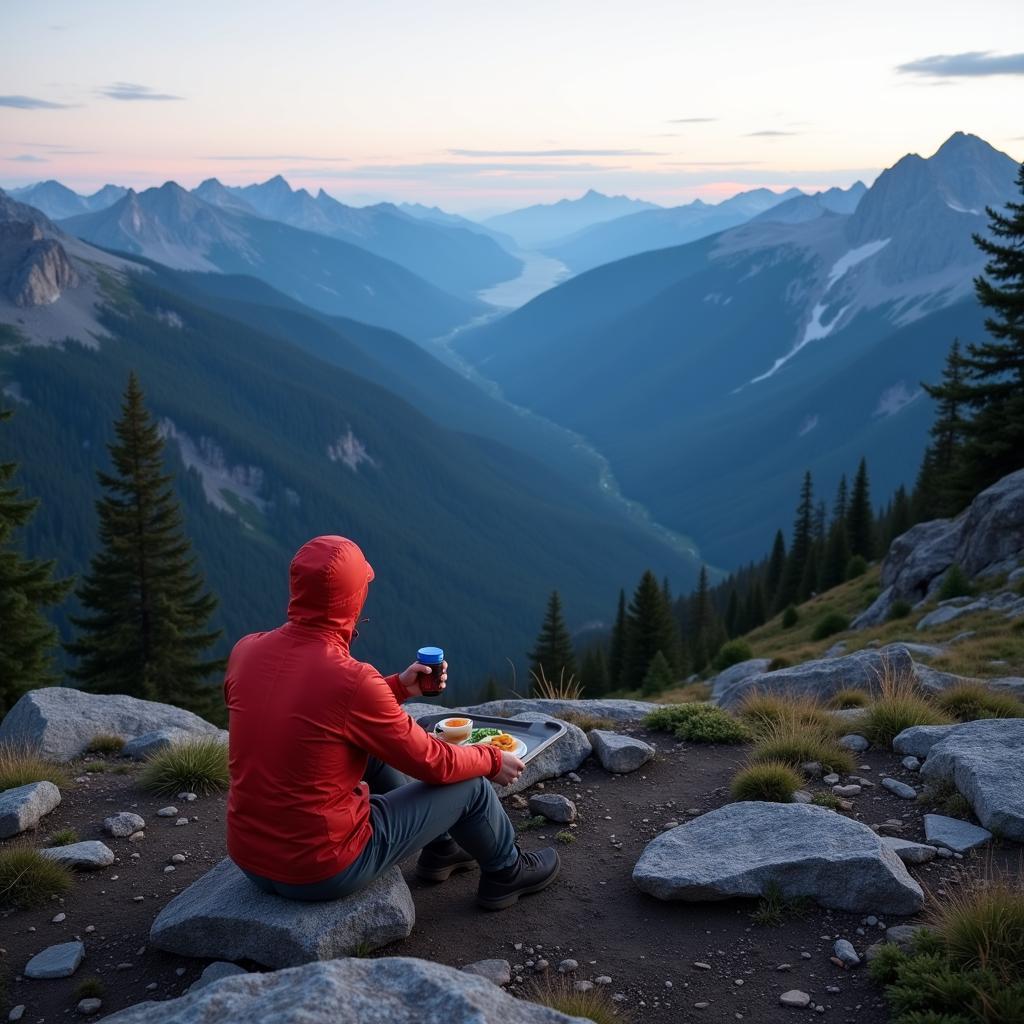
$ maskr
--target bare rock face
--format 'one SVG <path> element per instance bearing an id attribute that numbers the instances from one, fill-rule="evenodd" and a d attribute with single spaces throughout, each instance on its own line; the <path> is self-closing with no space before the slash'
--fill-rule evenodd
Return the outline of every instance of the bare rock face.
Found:
<path id="1" fill-rule="evenodd" d="M 79 276 L 60 241 L 55 238 L 46 236 L 38 224 L 26 221 L 0 221 L 0 288 L 8 299 L 21 308 L 41 306 L 54 303 L 66 289 L 76 287 L 80 281 Z"/>

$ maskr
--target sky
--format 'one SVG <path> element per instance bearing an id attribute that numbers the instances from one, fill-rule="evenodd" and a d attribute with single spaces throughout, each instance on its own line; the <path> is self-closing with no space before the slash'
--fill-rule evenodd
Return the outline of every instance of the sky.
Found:
<path id="1" fill-rule="evenodd" d="M 908 151 L 929 155 L 956 129 L 978 134 L 1019 161 L 1024 154 L 1024 21 L 1019 0 L 863 0 L 855 4 L 830 0 L 629 0 L 518 0 L 513 4 L 488 0 L 205 0 L 24 3 L 0 0 L 0 187 L 56 178 L 84 193 L 109 182 L 143 188 L 172 179 L 189 188 L 210 176 L 237 185 L 283 174 L 290 182 L 358 204 L 382 200 L 422 202 L 459 212 L 482 213 L 575 196 L 590 188 L 673 205 L 700 197 L 711 202 L 752 187 L 817 189 L 871 179 Z"/>

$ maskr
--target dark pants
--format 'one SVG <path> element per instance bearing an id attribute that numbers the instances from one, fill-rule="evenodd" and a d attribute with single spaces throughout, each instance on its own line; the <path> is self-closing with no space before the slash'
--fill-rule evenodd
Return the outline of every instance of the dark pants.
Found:
<path id="1" fill-rule="evenodd" d="M 337 875 L 323 881 L 299 885 L 281 883 L 246 871 L 246 875 L 261 891 L 296 900 L 321 901 L 338 899 L 364 888 L 390 867 L 435 841 L 447 839 L 448 835 L 476 859 L 484 872 L 495 872 L 512 865 L 517 857 L 514 829 L 488 780 L 482 777 L 446 785 L 432 785 L 414 781 L 375 758 L 370 758 L 365 779 L 370 789 L 371 837 L 355 861 Z"/>

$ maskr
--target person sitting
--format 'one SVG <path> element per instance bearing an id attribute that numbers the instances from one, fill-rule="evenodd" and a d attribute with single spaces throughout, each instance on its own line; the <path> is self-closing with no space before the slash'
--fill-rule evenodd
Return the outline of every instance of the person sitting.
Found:
<path id="1" fill-rule="evenodd" d="M 490 746 L 454 746 L 427 733 L 399 706 L 406 698 L 421 695 L 419 677 L 431 669 L 418 663 L 388 678 L 351 655 L 350 648 L 374 573 L 358 545 L 341 536 L 322 536 L 305 543 L 291 562 L 287 622 L 274 630 L 247 635 L 233 647 L 223 685 L 229 717 L 230 785 L 227 810 L 228 855 L 260 890 L 291 899 L 318 901 L 342 898 L 368 885 L 393 865 L 419 851 L 418 875 L 438 882 L 477 863 L 482 871 L 476 899 L 481 907 L 495 911 L 513 905 L 523 895 L 544 889 L 558 876 L 559 858 L 554 848 L 525 853 L 517 845 L 514 829 L 491 784 L 506 785 L 519 778 L 525 766 L 518 758 Z"/>

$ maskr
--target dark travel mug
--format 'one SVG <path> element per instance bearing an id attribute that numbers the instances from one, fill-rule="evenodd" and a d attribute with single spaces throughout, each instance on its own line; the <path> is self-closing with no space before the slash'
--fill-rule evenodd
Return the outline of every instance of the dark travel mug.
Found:
<path id="1" fill-rule="evenodd" d="M 444 657 L 444 650 L 438 647 L 428 646 L 419 649 L 417 653 L 417 662 L 432 669 L 429 677 L 421 673 L 420 680 L 420 687 L 423 695 L 436 695 L 442 692 L 442 677 Z"/>

